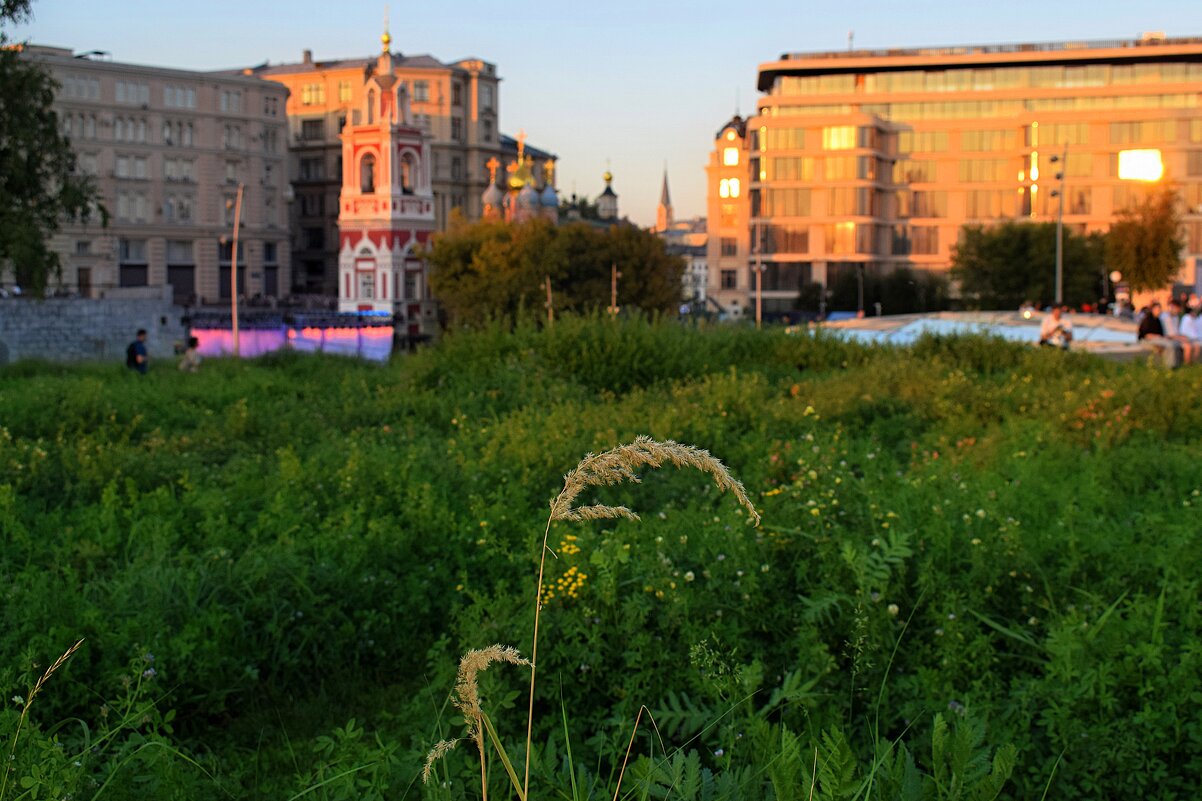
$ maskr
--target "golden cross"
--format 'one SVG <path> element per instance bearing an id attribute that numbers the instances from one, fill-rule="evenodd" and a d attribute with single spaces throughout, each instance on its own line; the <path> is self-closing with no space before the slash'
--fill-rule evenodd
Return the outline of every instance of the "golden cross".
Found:
<path id="1" fill-rule="evenodd" d="M 484 165 L 489 169 L 490 175 L 490 184 L 496 184 L 496 173 L 500 163 L 494 156 Z"/>

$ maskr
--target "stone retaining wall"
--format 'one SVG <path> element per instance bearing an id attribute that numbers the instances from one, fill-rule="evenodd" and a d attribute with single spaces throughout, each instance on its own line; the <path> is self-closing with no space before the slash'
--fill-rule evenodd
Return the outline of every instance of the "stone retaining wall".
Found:
<path id="1" fill-rule="evenodd" d="M 0 365 L 24 359 L 42 359 L 59 362 L 86 361 L 116 361 L 124 364 L 125 350 L 139 328 L 148 330 L 147 347 L 152 358 L 166 358 L 173 355 L 175 345 L 186 338 L 186 329 L 182 322 L 184 310 L 172 303 L 172 287 L 109 290 L 105 299 L 68 298 L 50 298 L 42 300 L 23 298 L 0 298 Z"/>

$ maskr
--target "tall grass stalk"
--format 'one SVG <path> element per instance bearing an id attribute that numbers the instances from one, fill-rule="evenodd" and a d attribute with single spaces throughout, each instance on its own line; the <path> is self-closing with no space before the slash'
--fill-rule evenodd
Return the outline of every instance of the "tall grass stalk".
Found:
<path id="1" fill-rule="evenodd" d="M 9 779 L 15 759 L 17 743 L 22 729 L 34 700 L 46 682 L 80 647 L 85 640 L 81 638 L 65 652 L 52 664 L 46 670 L 30 690 L 24 702 L 11 742 L 9 755 L 6 761 L 3 777 L 0 781 L 0 801 L 5 798 Z"/>
<path id="2" fill-rule="evenodd" d="M 645 467 L 656 468 L 671 465 L 677 468 L 692 467 L 709 475 L 721 492 L 731 492 L 747 511 L 750 522 L 757 526 L 761 518 L 741 483 L 735 479 L 724 465 L 705 450 L 669 440 L 662 442 L 640 435 L 632 442 L 598 454 L 589 453 L 564 478 L 563 488 L 552 501 L 541 544 L 537 582 L 535 588 L 533 634 L 529 661 L 522 659 L 515 649 L 495 645 L 483 652 L 473 651 L 463 658 L 456 687 L 456 705 L 464 710 L 469 733 L 480 753 L 484 801 L 487 797 L 483 731 L 485 725 L 522 801 L 529 798 L 529 784 L 543 582 L 547 553 L 555 555 L 548 545 L 550 527 L 554 521 L 576 522 L 620 518 L 638 521 L 640 516 L 627 507 L 598 504 L 575 506 L 575 502 L 587 488 L 614 485 L 626 482 L 641 483 L 636 471 Z M 530 666 L 530 679 L 524 772 L 520 787 L 512 772 L 507 755 L 479 706 L 474 669 L 465 674 L 465 665 L 486 652 L 492 655 L 488 662 L 497 659 Z M 457 740 L 443 740 L 428 752 L 422 780 L 427 782 L 434 762 L 456 746 Z M 635 723 L 635 733 L 642 713 L 641 708 Z M 621 786 L 622 772 L 617 787 Z"/>

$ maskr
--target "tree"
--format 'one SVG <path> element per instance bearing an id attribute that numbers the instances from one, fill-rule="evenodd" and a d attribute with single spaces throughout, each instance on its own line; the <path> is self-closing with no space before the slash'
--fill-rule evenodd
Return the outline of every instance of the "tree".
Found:
<path id="1" fill-rule="evenodd" d="M 62 274 L 57 254 L 47 244 L 64 219 L 87 219 L 95 208 L 107 223 L 107 214 L 96 205 L 97 193 L 89 178 L 77 174 L 75 155 L 68 140 L 60 132 L 58 117 L 52 107 L 57 86 L 45 69 L 21 57 L 21 48 L 8 46 L 6 35 L 0 29 L 0 275 L 11 269 L 16 284 L 35 295 L 42 295 L 51 279 Z M 20 21 L 30 16 L 30 0 L 0 0 L 0 23 Z"/>
<path id="2" fill-rule="evenodd" d="M 1169 284 L 1179 271 L 1184 243 L 1180 234 L 1181 224 L 1177 209 L 1177 193 L 1170 188 L 1150 195 L 1134 207 L 1119 211 L 1105 238 L 1105 256 L 1107 268 L 1121 271 L 1124 279 L 1134 291 L 1158 290 Z"/>
<path id="3" fill-rule="evenodd" d="M 875 310 L 875 304 L 880 303 L 883 315 L 947 310 L 948 306 L 948 280 L 943 276 L 901 267 L 882 275 L 866 271 L 862 277 L 865 313 L 872 314 Z M 856 273 L 857 268 L 839 270 L 830 284 L 831 292 L 829 310 L 849 311 L 858 309 L 860 279 Z"/>
<path id="4" fill-rule="evenodd" d="M 968 225 L 963 228 L 959 243 L 953 248 L 951 274 L 958 281 L 965 300 L 979 308 L 988 309 L 1018 308 L 1023 302 L 1052 303 L 1055 297 L 1055 271 L 1056 225 L 1052 223 L 1034 223 L 1007 221 L 995 226 Z M 1103 267 L 1101 236 L 1097 234 L 1083 236 L 1066 229 L 1063 233 L 1063 298 L 1070 306 L 1097 301 Z"/>
<path id="5" fill-rule="evenodd" d="M 430 268 L 430 287 L 454 323 L 469 324 L 497 316 L 513 319 L 522 309 L 541 309 L 545 299 L 545 281 L 549 276 L 556 310 L 581 312 L 608 307 L 611 299 L 611 269 L 616 266 L 622 275 L 618 283 L 618 304 L 655 312 L 674 312 L 682 298 L 683 260 L 667 253 L 660 238 L 629 225 L 616 225 L 600 230 L 582 222 L 557 226 L 542 219 L 513 224 L 496 221 L 465 222 L 460 218 L 434 240 L 426 255 Z"/>

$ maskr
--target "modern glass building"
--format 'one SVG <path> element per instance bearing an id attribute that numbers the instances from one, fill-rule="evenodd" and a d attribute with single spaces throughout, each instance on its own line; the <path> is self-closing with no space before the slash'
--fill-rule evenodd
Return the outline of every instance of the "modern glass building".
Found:
<path id="1" fill-rule="evenodd" d="M 1187 247 L 1180 281 L 1194 284 L 1202 265 L 1202 38 L 1172 39 L 1154 33 L 1134 41 L 1078 42 L 788 54 L 760 66 L 758 114 L 746 120 L 736 117 L 720 129 L 708 169 L 710 294 L 726 308 L 748 310 L 754 302 L 754 267 L 761 265 L 765 313 L 793 310 L 804 283 L 830 284 L 842 270 L 887 271 L 901 266 L 934 271 L 946 270 L 962 225 L 1016 219 L 1055 220 L 1062 208 L 1065 227 L 1083 232 L 1107 229 L 1115 213 L 1141 199 L 1154 185 L 1173 184 L 1183 200 Z"/>

